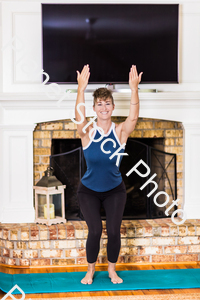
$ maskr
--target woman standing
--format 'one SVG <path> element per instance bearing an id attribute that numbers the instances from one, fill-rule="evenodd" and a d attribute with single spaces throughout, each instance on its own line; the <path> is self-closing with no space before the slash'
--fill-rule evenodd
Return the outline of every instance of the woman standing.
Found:
<path id="1" fill-rule="evenodd" d="M 124 153 L 125 144 L 130 134 L 134 129 L 139 115 L 139 108 L 138 85 L 141 80 L 142 72 L 138 75 L 136 66 L 132 66 L 129 73 L 129 85 L 131 89 L 131 97 L 129 114 L 125 121 L 117 125 L 111 121 L 111 116 L 115 106 L 111 92 L 105 88 L 99 88 L 93 93 L 94 99 L 93 108 L 97 115 L 97 122 L 88 126 L 85 115 L 85 106 L 76 107 L 81 103 L 85 103 L 84 92 L 87 86 L 90 75 L 89 65 L 85 65 L 81 73 L 77 71 L 78 90 L 75 111 L 76 121 L 79 122 L 77 129 L 80 136 L 87 166 L 87 170 L 80 182 L 78 190 L 78 200 L 80 207 L 82 213 L 88 226 L 88 236 L 86 246 L 86 251 L 88 266 L 88 270 L 86 275 L 80 282 L 84 284 L 91 284 L 93 281 L 93 277 L 95 270 L 95 264 L 98 256 L 102 231 L 102 222 L 100 212 L 101 205 L 103 205 L 106 215 L 106 224 L 108 239 L 107 247 L 108 265 L 108 273 L 113 283 L 122 283 L 123 281 L 117 274 L 115 269 L 121 245 L 120 230 L 122 219 L 126 201 L 126 189 L 119 170 L 120 162 Z M 118 154 L 113 154 L 119 147 Z M 84 116 L 84 120 L 82 120 L 81 116 Z"/>

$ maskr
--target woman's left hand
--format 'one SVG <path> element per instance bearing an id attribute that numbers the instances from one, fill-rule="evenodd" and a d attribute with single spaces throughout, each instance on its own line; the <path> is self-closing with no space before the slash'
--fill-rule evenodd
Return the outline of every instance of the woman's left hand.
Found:
<path id="1" fill-rule="evenodd" d="M 138 84 L 140 83 L 143 72 L 142 72 L 138 75 L 137 69 L 135 65 L 132 65 L 132 66 L 129 73 L 129 85 L 132 91 L 137 90 L 138 90 Z"/>

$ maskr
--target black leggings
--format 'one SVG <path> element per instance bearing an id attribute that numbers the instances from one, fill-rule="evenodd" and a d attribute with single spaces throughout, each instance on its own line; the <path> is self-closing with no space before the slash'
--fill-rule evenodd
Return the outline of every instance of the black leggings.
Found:
<path id="1" fill-rule="evenodd" d="M 101 202 L 105 210 L 106 216 L 106 225 L 108 238 L 107 249 L 108 262 L 116 263 L 117 261 L 121 245 L 120 230 L 122 219 L 126 201 L 126 191 L 124 181 L 120 185 L 113 189 L 109 191 L 105 192 L 96 192 L 86 187 L 80 182 L 78 190 L 78 200 L 80 208 L 88 227 L 88 235 L 86 245 L 86 250 L 87 262 L 92 263 L 96 262 L 99 251 L 100 245 L 100 240 L 102 232 L 102 222 L 100 212 Z"/>

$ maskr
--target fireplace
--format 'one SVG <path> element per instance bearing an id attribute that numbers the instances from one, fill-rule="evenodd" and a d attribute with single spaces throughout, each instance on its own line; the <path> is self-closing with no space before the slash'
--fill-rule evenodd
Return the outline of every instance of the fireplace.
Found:
<path id="1" fill-rule="evenodd" d="M 129 156 L 123 158 L 120 168 L 127 192 L 127 200 L 124 215 L 124 219 L 142 219 L 161 218 L 166 217 L 165 212 L 166 208 L 169 207 L 172 201 L 178 198 L 182 199 L 182 141 L 183 131 L 179 122 L 139 118 L 138 122 L 127 143 L 126 150 Z M 35 161 L 34 165 L 35 173 L 35 183 L 39 179 L 49 163 L 54 167 L 56 176 L 61 182 L 67 186 L 65 194 L 66 210 L 66 218 L 69 220 L 84 220 L 79 208 L 76 195 L 79 182 L 85 171 L 86 167 L 79 137 L 74 123 L 69 120 L 51 122 L 38 124 L 34 134 L 34 142 L 36 154 L 40 148 L 42 154 L 34 156 Z M 142 178 L 133 172 L 129 177 L 125 174 L 141 159 L 150 166 L 151 172 L 148 178 Z M 164 191 L 170 196 L 170 200 L 166 207 L 159 207 L 154 204 L 153 197 L 159 191 Z M 149 192 L 154 188 L 153 184 L 149 184 L 142 191 L 140 188 L 155 172 L 157 175 L 154 180 L 158 183 L 158 190 L 148 197 Z M 112 117 L 113 122 L 122 122 L 125 118 L 123 117 Z M 157 202 L 161 204 L 165 202 L 165 195 L 160 195 Z M 168 214 L 171 215 L 177 208 L 175 205 Z M 102 207 L 101 211 L 102 219 L 105 219 L 105 213 Z M 43 154 L 45 153 L 52 154 L 48 156 Z M 178 206 L 181 208 L 181 201 Z"/>
<path id="2" fill-rule="evenodd" d="M 58 100 L 43 100 L 42 96 L 35 99 L 27 99 L 27 95 L 21 100 L 14 96 L 11 100 L 9 95 L 3 100 L 1 100 L 1 112 L 4 122 L 1 126 L 0 130 L 1 152 L 0 158 L 1 164 L 0 179 L 1 185 L 1 193 L 0 202 L 1 206 L 0 215 L 0 221 L 3 223 L 19 223 L 34 222 L 33 187 L 41 177 L 49 164 L 49 160 L 51 153 L 51 147 L 52 139 L 79 138 L 75 124 L 69 119 L 73 116 L 74 107 L 74 103 L 76 95 L 72 94 L 69 99 L 63 102 L 62 107 L 58 107 Z M 199 115 L 198 105 L 199 101 L 199 92 L 190 92 L 186 93 L 165 92 L 156 94 L 144 93 L 140 93 L 140 99 L 141 103 L 140 116 L 136 128 L 133 132 L 130 137 L 135 138 L 164 138 L 164 151 L 177 154 L 177 196 L 180 200 L 178 208 L 183 208 L 187 215 L 187 219 L 198 219 L 199 212 L 198 187 L 198 171 L 200 167 L 198 157 L 198 151 L 200 144 L 199 134 L 200 128 L 198 121 Z M 128 93 L 114 93 L 116 107 L 114 112 L 113 121 L 118 122 L 120 116 L 127 116 L 129 108 L 130 94 Z M 92 105 L 92 96 L 87 94 L 86 101 L 87 105 Z M 170 187 L 166 187 L 166 192 L 170 192 Z"/>
<path id="3" fill-rule="evenodd" d="M 126 187 L 127 195 L 127 199 L 123 219 L 142 219 L 161 218 L 166 217 L 164 212 L 171 204 L 173 199 L 176 199 L 177 193 L 176 186 L 176 154 L 171 154 L 164 152 L 163 138 L 145 139 L 139 139 L 129 138 L 127 142 L 125 152 L 129 154 L 129 156 L 123 158 L 120 169 Z M 80 139 L 52 139 L 52 148 L 50 160 L 50 164 L 54 169 L 54 173 L 59 180 L 66 186 L 65 199 L 65 215 L 68 220 L 84 220 L 79 208 L 76 191 L 77 191 L 80 180 L 86 170 L 86 165 Z M 156 173 L 157 175 L 158 190 L 149 197 L 147 196 L 151 190 L 151 185 L 147 185 L 142 191 L 140 188 L 150 177 L 150 175 L 146 178 L 139 177 L 135 172 L 131 173 L 130 176 L 126 176 L 127 172 L 141 159 L 150 167 L 152 174 Z M 165 182 L 171 187 L 170 200 L 167 206 L 159 207 L 153 203 L 153 196 L 159 191 L 165 191 Z M 102 220 L 106 218 L 104 210 L 102 206 L 101 211 Z M 160 205 L 165 202 L 164 196 L 159 198 Z M 151 146 L 153 144 L 158 144 L 162 151 Z M 141 165 L 139 169 L 141 173 L 145 173 L 144 167 Z M 170 212 L 170 216 L 175 209 L 175 208 Z"/>
<path id="4" fill-rule="evenodd" d="M 0 214 L 0 219 L 2 223 L 0 227 L 1 251 L 2 255 L 0 262 L 12 265 L 30 266 L 80 264 L 86 263 L 85 252 L 87 233 L 87 227 L 84 221 L 69 221 L 65 224 L 53 225 L 49 227 L 42 225 L 34 224 L 33 194 L 32 187 L 42 176 L 50 162 L 52 143 L 53 139 L 79 139 L 76 129 L 76 125 L 70 121 L 71 113 L 69 109 L 74 105 L 75 97 L 63 104 L 65 109 L 58 108 L 56 100 L 47 101 L 15 100 L 3 101 L 4 115 L 6 125 L 2 125 L 0 138 L 2 142 L 1 153 L 1 179 L 2 185 L 0 201 L 3 205 Z M 195 100 L 191 98 L 191 93 L 182 97 L 179 102 L 175 93 L 156 93 L 155 96 L 140 94 L 141 106 L 141 115 L 149 118 L 139 118 L 135 129 L 129 138 L 147 138 L 153 141 L 159 141 L 160 145 L 150 145 L 164 151 L 170 153 L 176 153 L 177 159 L 177 195 L 180 200 L 179 207 L 183 206 L 187 213 L 188 219 L 198 218 L 199 211 L 197 200 L 198 161 L 199 126 L 195 124 L 186 122 L 190 116 L 190 107 L 193 111 L 192 118 L 199 116 L 199 112 L 195 105 Z M 176 226 L 169 217 L 144 220 L 123 220 L 121 229 L 122 239 L 122 246 L 119 261 L 124 263 L 135 262 L 166 262 L 199 260 L 199 220 L 187 220 L 183 226 Z M 116 104 L 115 115 L 127 116 L 129 105 L 129 95 L 120 95 L 120 101 L 116 94 Z M 107 239 L 105 222 L 103 219 L 103 230 L 99 263 L 106 263 L 106 247 Z M 120 122 L 124 118 L 113 116 L 113 122 Z M 170 195 L 170 187 L 165 182 L 165 191 Z M 181 122 L 169 121 L 176 120 L 183 121 L 183 128 Z M 31 174 L 35 174 L 33 183 Z M 13 222 L 21 223 L 13 226 Z M 183 200 L 183 186 L 185 198 Z M 186 101 L 190 101 L 187 107 Z M 185 183 L 182 182 L 185 176 Z M 58 120 L 53 122 L 48 120 Z"/>

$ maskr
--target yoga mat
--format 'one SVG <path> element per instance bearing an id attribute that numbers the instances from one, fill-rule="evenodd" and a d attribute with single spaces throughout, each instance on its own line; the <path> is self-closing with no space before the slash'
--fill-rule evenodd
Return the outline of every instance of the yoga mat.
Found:
<path id="1" fill-rule="evenodd" d="M 123 279 L 123 283 L 119 284 L 113 284 L 108 276 L 108 271 L 95 271 L 94 280 L 91 285 L 85 285 L 80 282 L 86 273 L 87 272 L 38 273 L 26 274 L 15 274 L 15 275 L 0 273 L 0 289 L 7 293 L 16 284 L 23 290 L 25 294 L 34 293 L 48 293 L 67 292 L 90 291 L 132 290 L 145 289 L 169 289 L 200 288 L 200 269 L 171 269 L 167 270 L 139 270 L 117 271 L 117 274 Z M 17 289 L 11 294 L 20 293 Z"/>

